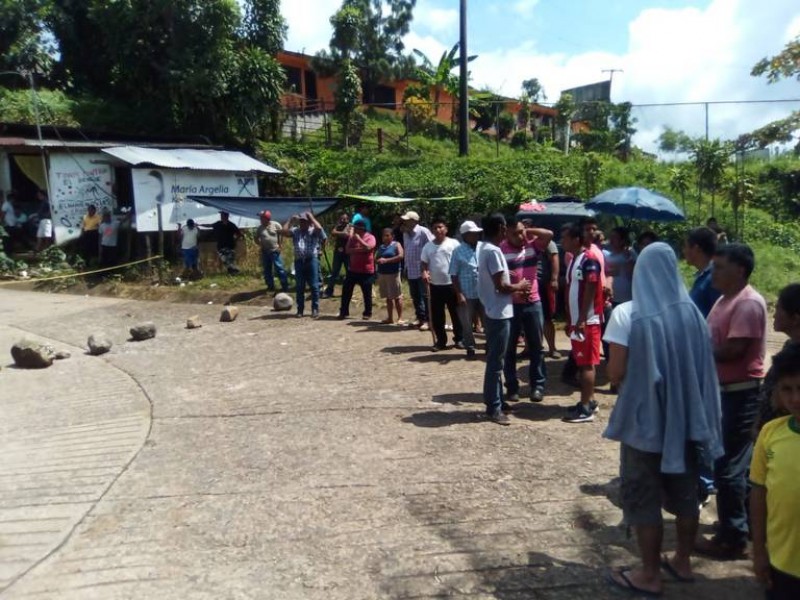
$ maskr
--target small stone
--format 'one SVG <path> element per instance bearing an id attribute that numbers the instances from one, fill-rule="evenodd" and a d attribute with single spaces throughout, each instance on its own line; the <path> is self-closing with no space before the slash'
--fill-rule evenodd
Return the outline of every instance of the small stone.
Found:
<path id="1" fill-rule="evenodd" d="M 97 333 L 89 336 L 87 343 L 90 355 L 98 356 L 109 352 L 113 344 L 104 333 Z"/>
<path id="2" fill-rule="evenodd" d="M 202 323 L 200 319 L 199 315 L 193 315 L 187 319 L 186 326 L 187 329 L 194 329 L 202 327 Z"/>
<path id="3" fill-rule="evenodd" d="M 63 360 L 68 359 L 71 357 L 71 353 L 67 351 L 57 351 L 55 355 L 55 359 L 58 360 Z"/>
<path id="4" fill-rule="evenodd" d="M 133 341 L 142 341 L 156 337 L 156 325 L 152 322 L 144 322 L 129 329 L 130 334 Z"/>
<path id="5" fill-rule="evenodd" d="M 232 322 L 237 318 L 238 314 L 238 309 L 234 306 L 225 306 L 222 311 L 220 318 L 220 322 Z"/>
<path id="6" fill-rule="evenodd" d="M 277 294 L 276 294 L 273 300 L 273 309 L 276 311 L 288 311 L 292 309 L 294 305 L 294 302 L 291 296 L 286 293 L 282 292 Z"/>
<path id="7" fill-rule="evenodd" d="M 14 344 L 11 349 L 12 356 L 15 363 L 19 368 L 28 369 L 41 369 L 51 366 L 55 358 L 55 353 L 51 347 L 33 342 L 24 340 Z"/>

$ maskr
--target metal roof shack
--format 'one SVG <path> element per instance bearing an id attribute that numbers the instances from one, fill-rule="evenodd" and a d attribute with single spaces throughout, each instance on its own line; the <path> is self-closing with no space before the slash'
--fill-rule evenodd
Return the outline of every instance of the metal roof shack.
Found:
<path id="1" fill-rule="evenodd" d="M 168 169 L 180 169 L 204 171 L 230 171 L 240 173 L 280 174 L 281 171 L 246 155 L 242 152 L 204 149 L 161 149 L 132 146 L 104 148 L 103 152 L 133 167 L 152 167 Z"/>

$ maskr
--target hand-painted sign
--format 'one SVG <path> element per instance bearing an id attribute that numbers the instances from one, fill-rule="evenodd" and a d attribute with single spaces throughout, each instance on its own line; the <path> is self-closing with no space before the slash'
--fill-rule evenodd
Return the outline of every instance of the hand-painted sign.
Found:
<path id="1" fill-rule="evenodd" d="M 50 155 L 50 165 L 49 174 L 51 194 L 50 202 L 56 242 L 60 244 L 80 236 L 82 218 L 90 204 L 94 204 L 100 213 L 104 207 L 114 209 L 116 202 L 112 195 L 113 173 L 106 155 L 93 153 L 83 154 L 65 154 L 55 153 Z"/>
<path id="2" fill-rule="evenodd" d="M 212 224 L 219 219 L 218 210 L 187 199 L 191 195 L 204 196 L 255 197 L 259 194 L 256 179 L 252 175 L 186 170 L 143 168 L 135 168 L 132 172 L 137 232 L 150 232 L 158 230 L 157 205 L 162 204 L 163 230 L 174 230 L 178 223 L 184 223 L 190 218 L 201 224 Z M 230 220 L 240 227 L 257 227 L 259 223 L 258 219 L 232 216 Z"/>

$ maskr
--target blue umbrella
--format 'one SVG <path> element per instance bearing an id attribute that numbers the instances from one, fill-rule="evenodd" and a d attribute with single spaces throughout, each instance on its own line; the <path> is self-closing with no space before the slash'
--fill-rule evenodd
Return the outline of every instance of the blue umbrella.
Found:
<path id="1" fill-rule="evenodd" d="M 646 189 L 638 187 L 629 187 L 627 188 L 614 188 L 606 191 L 596 196 L 587 203 L 586 207 L 592 209 L 601 214 L 607 214 L 625 218 L 649 221 L 682 221 L 686 219 L 682 210 L 671 200 L 666 197 Z"/>

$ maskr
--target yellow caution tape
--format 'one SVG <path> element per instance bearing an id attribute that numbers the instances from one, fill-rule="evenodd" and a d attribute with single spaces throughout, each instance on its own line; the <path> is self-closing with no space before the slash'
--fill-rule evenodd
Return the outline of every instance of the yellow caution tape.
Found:
<path id="1" fill-rule="evenodd" d="M 27 283 L 35 283 L 87 276 L 99 273 L 111 271 L 149 262 L 162 258 L 162 254 L 152 257 L 115 266 L 84 272 L 78 272 L 62 275 L 44 278 L 39 278 L 17 279 L 4 281 L 0 281 L 0 285 Z"/>

